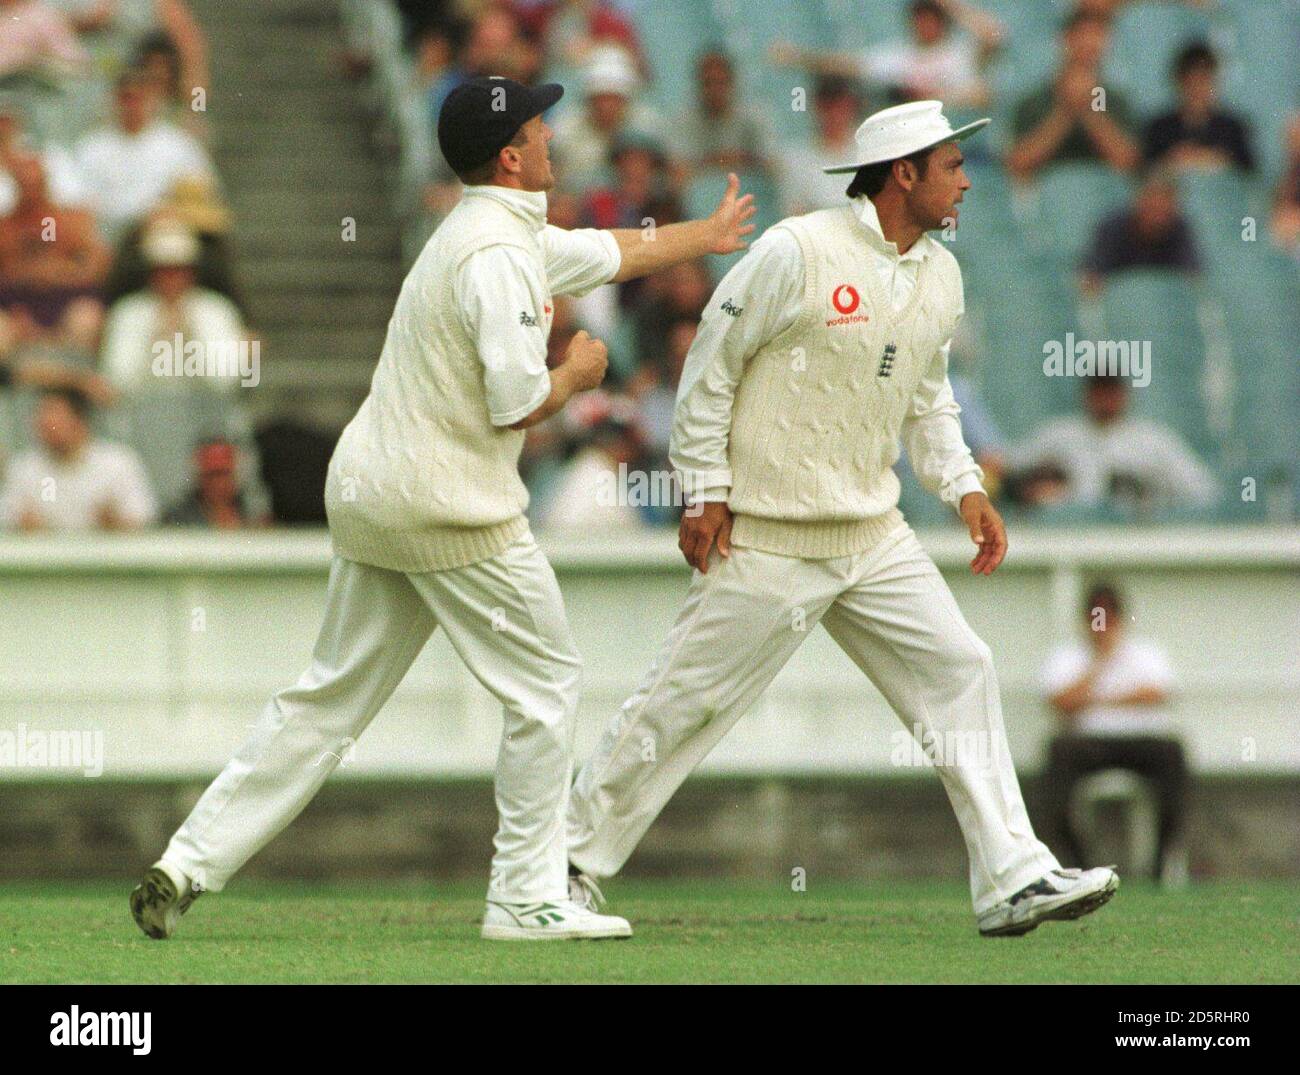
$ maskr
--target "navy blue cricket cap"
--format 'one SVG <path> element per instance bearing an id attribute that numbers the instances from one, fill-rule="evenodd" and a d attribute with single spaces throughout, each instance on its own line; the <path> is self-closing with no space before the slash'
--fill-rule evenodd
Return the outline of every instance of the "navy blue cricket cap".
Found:
<path id="1" fill-rule="evenodd" d="M 455 89 L 444 100 L 438 117 L 437 132 L 440 149 L 453 171 L 459 174 L 491 161 L 502 148 L 509 144 L 521 126 L 553 105 L 562 97 L 564 90 L 558 83 L 530 87 L 508 78 L 493 76 L 472 78 Z"/>

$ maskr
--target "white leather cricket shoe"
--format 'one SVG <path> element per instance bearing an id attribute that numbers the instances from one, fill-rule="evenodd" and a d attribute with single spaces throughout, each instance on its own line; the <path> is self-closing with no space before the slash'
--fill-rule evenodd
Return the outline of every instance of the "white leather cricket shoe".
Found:
<path id="1" fill-rule="evenodd" d="M 630 925 L 624 918 L 598 914 L 569 900 L 514 904 L 487 901 L 481 936 L 486 940 L 525 941 L 598 939 L 621 939 L 633 936 Z"/>
<path id="2" fill-rule="evenodd" d="M 1053 870 L 1006 900 L 997 904 L 978 917 L 979 933 L 985 937 L 1016 936 L 1029 932 L 1045 921 L 1075 919 L 1093 912 L 1108 902 L 1119 886 L 1119 879 L 1113 867 L 1098 867 L 1086 870 L 1074 868 Z"/>

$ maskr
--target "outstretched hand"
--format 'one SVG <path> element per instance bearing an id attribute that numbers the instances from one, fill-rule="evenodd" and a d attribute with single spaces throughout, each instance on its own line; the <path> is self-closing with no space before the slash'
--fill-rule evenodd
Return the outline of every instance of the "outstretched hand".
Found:
<path id="1" fill-rule="evenodd" d="M 735 173 L 729 173 L 727 189 L 717 207 L 711 215 L 709 221 L 713 235 L 710 253 L 724 255 L 744 249 L 748 244 L 742 238 L 755 230 L 755 225 L 749 222 L 757 212 L 752 193 L 738 197 L 740 184 L 739 179 Z"/>

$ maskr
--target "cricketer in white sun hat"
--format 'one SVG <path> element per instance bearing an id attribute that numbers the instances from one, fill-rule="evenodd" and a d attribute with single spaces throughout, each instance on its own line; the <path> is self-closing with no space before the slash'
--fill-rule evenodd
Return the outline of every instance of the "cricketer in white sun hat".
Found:
<path id="1" fill-rule="evenodd" d="M 878 111 L 863 121 L 856 132 L 857 162 L 823 169 L 826 174 L 852 173 L 864 166 L 898 159 L 946 142 L 964 139 L 992 122 L 989 118 L 979 119 L 954 130 L 942 111 L 942 102 L 935 100 L 924 100 L 897 105 Z"/>

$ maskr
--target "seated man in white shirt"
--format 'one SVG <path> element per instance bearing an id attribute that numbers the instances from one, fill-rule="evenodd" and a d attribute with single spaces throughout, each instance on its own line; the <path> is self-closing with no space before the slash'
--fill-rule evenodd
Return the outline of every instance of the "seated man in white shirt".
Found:
<path id="1" fill-rule="evenodd" d="M 156 86 L 141 72 L 129 71 L 120 77 L 116 91 L 116 122 L 86 136 L 77 146 L 75 155 L 87 196 L 108 239 L 115 243 L 126 230 L 158 205 L 181 177 L 213 175 L 213 169 L 206 151 L 192 135 L 158 118 L 161 101 Z"/>
<path id="2" fill-rule="evenodd" d="M 72 388 L 45 391 L 36 410 L 34 425 L 39 447 L 16 457 L 8 467 L 0 494 L 0 527 L 28 531 L 51 530 L 134 530 L 154 523 L 158 510 L 142 464 L 133 449 L 93 438 L 88 423 L 90 404 L 85 396 Z"/>
<path id="3" fill-rule="evenodd" d="M 785 42 L 775 43 L 769 57 L 778 65 L 803 67 L 819 75 L 840 75 L 861 79 L 875 88 L 883 88 L 893 103 L 936 98 L 951 107 L 984 107 L 991 97 L 982 73 L 1005 38 L 1005 27 L 998 19 L 961 0 L 912 0 L 908 7 L 909 37 L 880 43 L 860 52 L 845 53 L 803 49 Z"/>
<path id="4" fill-rule="evenodd" d="M 1155 874 L 1162 877 L 1172 849 L 1178 846 L 1186 814 L 1188 772 L 1182 748 L 1166 705 L 1175 678 L 1166 655 L 1156 643 L 1129 635 L 1120 598 L 1114 587 L 1100 583 L 1090 589 L 1083 611 L 1088 628 L 1088 641 L 1063 644 L 1054 651 L 1042 673 L 1042 691 L 1062 722 L 1062 733 L 1051 742 L 1047 778 L 1053 804 L 1054 821 L 1067 850 L 1066 859 L 1082 862 L 1086 854 L 1070 817 L 1070 799 L 1077 782 L 1090 773 L 1115 768 L 1132 770 L 1151 781 L 1159 792 L 1159 828 Z"/>
<path id="5" fill-rule="evenodd" d="M 149 287 L 120 298 L 109 310 L 101 346 L 100 369 L 116 388 L 126 393 L 190 382 L 227 393 L 242 383 L 251 387 L 260 380 L 259 349 L 251 344 L 238 309 L 228 297 L 196 285 L 200 247 L 198 239 L 180 223 L 162 222 L 150 227 L 142 242 L 142 252 L 149 267 Z"/>
<path id="6" fill-rule="evenodd" d="M 1009 452 L 1008 462 L 1012 487 L 1020 489 L 1019 499 L 1029 508 L 1059 501 L 1092 507 L 1105 506 L 1141 513 L 1176 508 L 1209 508 L 1219 496 L 1217 481 L 1188 445 L 1176 432 L 1151 420 L 1129 415 L 1129 383 L 1120 376 L 1098 375 L 1083 382 L 1084 413 L 1051 419 Z M 1050 464 L 1064 475 L 1063 486 L 1050 498 L 1022 480 Z"/>

